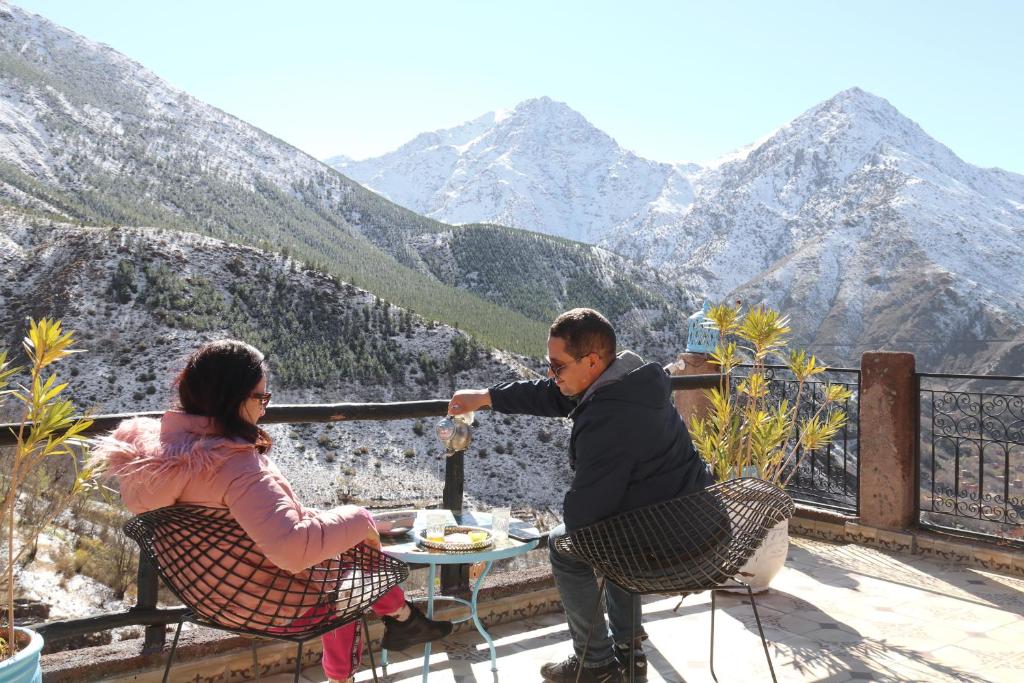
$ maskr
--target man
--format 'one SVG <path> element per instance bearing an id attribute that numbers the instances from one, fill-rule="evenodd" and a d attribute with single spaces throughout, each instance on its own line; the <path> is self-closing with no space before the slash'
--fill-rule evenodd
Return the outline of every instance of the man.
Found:
<path id="1" fill-rule="evenodd" d="M 577 308 L 560 315 L 550 327 L 548 341 L 548 379 L 499 384 L 486 389 L 456 391 L 449 404 L 449 414 L 458 414 L 490 406 L 498 412 L 569 418 L 573 420 L 569 449 L 570 466 L 576 471 L 563 503 L 564 524 L 551 531 L 549 545 L 551 563 L 576 653 L 563 662 L 544 665 L 540 670 L 544 680 L 556 683 L 576 681 L 581 664 L 580 682 L 613 683 L 623 680 L 620 665 L 628 666 L 631 646 L 637 649 L 635 671 L 638 680 L 646 680 L 646 661 L 639 644 L 646 636 L 641 629 L 635 643 L 630 643 L 631 623 L 641 624 L 640 599 L 609 583 L 605 594 L 610 630 L 602 612 L 595 626 L 584 662 L 580 662 L 598 596 L 598 581 L 589 565 L 556 552 L 554 542 L 561 535 L 625 511 L 669 499 L 703 488 L 713 482 L 707 467 L 694 449 L 685 425 L 671 403 L 669 379 L 663 368 L 626 350 L 615 356 L 616 340 L 614 329 L 606 318 L 593 309 Z"/>

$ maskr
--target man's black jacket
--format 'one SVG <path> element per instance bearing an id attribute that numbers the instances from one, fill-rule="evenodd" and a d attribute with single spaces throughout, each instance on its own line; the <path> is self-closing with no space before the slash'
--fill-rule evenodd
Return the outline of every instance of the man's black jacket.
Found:
<path id="1" fill-rule="evenodd" d="M 669 378 L 663 368 L 654 363 L 643 364 L 633 353 L 623 352 L 578 401 L 563 396 L 552 379 L 497 384 L 489 389 L 493 408 L 497 412 L 555 417 L 570 417 L 573 421 L 569 450 L 570 464 L 576 472 L 564 500 L 563 512 L 566 529 L 572 531 L 621 512 L 669 499 L 706 487 L 714 481 L 705 464 L 696 452 L 684 423 L 672 404 Z"/>

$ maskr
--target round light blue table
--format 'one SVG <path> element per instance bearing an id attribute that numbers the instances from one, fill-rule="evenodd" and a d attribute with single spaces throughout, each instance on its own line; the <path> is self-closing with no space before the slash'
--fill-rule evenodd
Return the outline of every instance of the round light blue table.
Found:
<path id="1" fill-rule="evenodd" d="M 427 616 L 433 618 L 435 595 L 435 581 L 438 565 L 486 563 L 484 569 L 473 584 L 471 597 L 469 601 L 454 596 L 437 596 L 442 599 L 461 603 L 470 608 L 470 616 L 454 622 L 458 623 L 472 619 L 476 628 L 488 643 L 493 673 L 497 671 L 496 651 L 491 637 L 478 617 L 477 602 L 479 590 L 492 565 L 496 561 L 521 555 L 537 547 L 538 539 L 524 542 L 510 538 L 496 541 L 493 546 L 478 551 L 454 552 L 429 549 L 418 545 L 415 539 L 420 529 L 425 526 L 424 513 L 436 511 L 419 511 L 412 531 L 404 537 L 382 539 L 383 551 L 394 558 L 413 564 L 426 564 L 428 568 L 427 597 Z M 466 512 L 454 516 L 458 525 L 491 528 L 490 513 Z M 509 526 L 513 532 L 520 531 L 540 536 L 537 530 L 525 522 L 512 518 Z M 424 648 L 423 681 L 428 680 L 431 643 L 427 642 Z M 382 666 L 387 666 L 387 651 L 382 649 Z"/>

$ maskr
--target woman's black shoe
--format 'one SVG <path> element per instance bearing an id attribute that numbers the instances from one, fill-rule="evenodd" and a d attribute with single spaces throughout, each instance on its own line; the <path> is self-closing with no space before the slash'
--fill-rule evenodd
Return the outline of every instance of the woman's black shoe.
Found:
<path id="1" fill-rule="evenodd" d="M 383 616 L 382 620 L 385 626 L 385 631 L 381 642 L 382 648 L 390 650 L 401 650 L 445 637 L 451 633 L 453 626 L 450 621 L 437 621 L 429 619 L 414 605 L 406 602 L 410 609 L 410 617 L 404 622 L 390 616 Z"/>

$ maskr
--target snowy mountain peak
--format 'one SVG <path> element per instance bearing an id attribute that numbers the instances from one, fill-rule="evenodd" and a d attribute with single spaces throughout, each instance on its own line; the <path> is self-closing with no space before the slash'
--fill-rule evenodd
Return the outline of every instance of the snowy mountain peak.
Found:
<path id="1" fill-rule="evenodd" d="M 544 139 L 546 143 L 568 153 L 575 153 L 582 143 L 592 147 L 599 146 L 617 152 L 622 152 L 615 140 L 610 136 L 594 126 L 580 113 L 564 103 L 555 101 L 546 96 L 521 102 L 499 125 L 505 131 L 518 131 L 523 137 Z"/>
<path id="2" fill-rule="evenodd" d="M 896 149 L 917 157 L 942 157 L 948 160 L 955 157 L 950 151 L 932 138 L 915 122 L 904 115 L 885 99 L 855 87 L 843 91 L 803 113 L 768 139 L 761 147 L 770 148 L 781 145 L 786 147 L 786 154 L 793 154 L 796 148 L 802 149 L 805 156 L 810 152 L 817 152 L 821 157 L 836 158 L 843 157 L 850 162 L 858 161 L 869 155 L 885 153 L 888 148 Z"/>
<path id="3" fill-rule="evenodd" d="M 645 160 L 621 148 L 613 138 L 593 126 L 584 116 L 567 105 L 545 96 L 526 100 L 511 110 L 490 112 L 453 128 L 423 133 L 387 155 L 358 162 L 327 163 L 393 201 L 425 215 L 453 223 L 494 222 L 592 243 L 600 240 L 610 229 L 631 229 L 650 214 L 642 208 L 658 201 L 673 213 L 692 198 L 692 189 L 684 174 L 693 170 Z"/>
<path id="4" fill-rule="evenodd" d="M 583 115 L 565 103 L 553 100 L 549 97 L 543 96 L 536 98 L 525 100 L 516 105 L 509 115 L 508 119 L 517 119 L 521 122 L 556 122 L 593 128 Z"/>
<path id="5" fill-rule="evenodd" d="M 551 109 L 573 111 L 567 104 L 553 100 L 548 96 L 545 95 L 524 100 L 514 107 L 516 111 L 539 110 Z"/>
<path id="6" fill-rule="evenodd" d="M 168 88 L 156 75 L 137 62 L 118 52 L 106 44 L 97 42 L 50 21 L 44 17 L 13 5 L 0 4 L 0 20 L 5 21 L 4 31 L 0 31 L 0 50 L 12 48 L 25 60 L 55 76 L 64 77 L 74 70 L 92 66 L 116 71 L 119 78 L 127 84 L 134 78 L 147 83 L 156 81 Z"/>
<path id="7" fill-rule="evenodd" d="M 828 110 L 839 111 L 874 111 L 889 116 L 903 116 L 888 100 L 855 86 L 842 91 L 813 108 L 809 111 L 824 111 Z"/>

